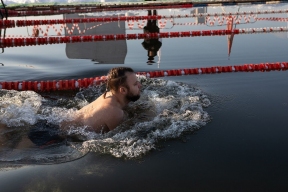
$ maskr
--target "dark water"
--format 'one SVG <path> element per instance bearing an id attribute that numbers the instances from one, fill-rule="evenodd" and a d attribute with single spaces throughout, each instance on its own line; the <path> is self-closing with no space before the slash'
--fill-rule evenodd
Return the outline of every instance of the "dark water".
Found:
<path id="1" fill-rule="evenodd" d="M 211 102 L 210 106 L 202 108 L 211 116 L 211 121 L 197 131 L 186 133 L 172 139 L 162 139 L 155 143 L 155 149 L 149 151 L 142 156 L 130 159 L 124 158 L 117 158 L 112 154 L 108 154 L 97 151 L 78 155 L 86 155 L 75 161 L 58 164 L 56 160 L 62 161 L 61 155 L 69 156 L 70 145 L 59 144 L 60 147 L 66 146 L 65 150 L 60 149 L 60 154 L 51 165 L 38 165 L 33 161 L 17 163 L 1 163 L 0 186 L 4 191 L 93 191 L 97 190 L 104 191 L 234 191 L 287 191 L 287 157 L 287 128 L 286 124 L 287 112 L 287 71 L 271 71 L 269 72 L 242 72 L 169 77 L 163 79 L 183 83 L 201 90 Z M 228 58 L 227 36 L 223 36 L 162 39 L 160 58 L 156 56 L 154 65 L 147 65 L 147 52 L 141 44 L 144 40 L 130 40 L 121 44 L 122 48 L 127 50 L 123 64 L 123 53 L 114 64 L 109 64 L 109 57 L 116 57 L 116 53 L 110 54 L 106 60 L 101 56 L 101 61 L 108 64 L 96 64 L 92 59 L 96 60 L 100 55 L 95 55 L 88 59 L 68 59 L 66 55 L 76 55 L 77 43 L 74 48 L 69 45 L 53 45 L 13 48 L 7 48 L 1 56 L 4 66 L 0 66 L 1 74 L 0 81 L 66 79 L 98 76 L 107 74 L 107 70 L 116 64 L 133 67 L 136 71 L 147 71 L 184 68 L 216 66 L 238 65 L 249 63 L 282 62 L 287 61 L 287 33 L 270 33 L 266 34 L 256 34 L 234 35 L 232 50 Z M 287 9 L 287 4 L 280 4 L 273 6 L 254 6 L 208 7 L 208 12 L 229 12 L 257 10 Z M 222 29 L 227 26 L 219 26 L 209 27 L 204 25 L 188 26 L 173 26 L 167 21 L 166 29 L 159 29 L 163 31 L 180 31 L 212 29 Z M 236 28 L 270 27 L 287 26 L 287 22 L 271 21 L 258 21 L 253 23 L 237 25 Z M 158 14 L 169 15 L 190 13 L 190 10 L 160 10 Z M 43 152 L 36 147 L 31 145 L 24 147 L 24 153 L 34 155 Z M 265 14 L 257 16 L 262 18 L 279 17 L 287 19 L 287 14 Z M 176 19 L 177 23 L 195 22 L 195 19 Z M 91 47 L 95 49 L 95 53 L 105 46 L 96 44 Z M 126 33 L 142 33 L 139 29 L 132 30 L 126 29 Z M 45 150 L 45 155 L 58 153 L 54 150 L 50 152 Z M 17 135 L 26 136 L 16 128 Z M 18 158 L 21 153 L 21 147 L 20 152 L 15 154 Z M 138 14 L 147 14 L 146 10 Z M 51 92 L 48 96 L 55 97 Z M 52 105 L 58 107 L 60 103 Z M 112 48 L 107 48 L 106 53 Z M 66 98 L 65 93 L 62 97 Z"/>

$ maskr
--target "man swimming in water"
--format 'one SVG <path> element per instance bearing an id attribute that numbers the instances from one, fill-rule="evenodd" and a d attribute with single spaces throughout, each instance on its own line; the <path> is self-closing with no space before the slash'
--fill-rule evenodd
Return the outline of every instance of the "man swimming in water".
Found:
<path id="1" fill-rule="evenodd" d="M 117 67 L 110 70 L 107 76 L 107 88 L 105 93 L 103 94 L 93 102 L 79 110 L 79 119 L 83 125 L 87 125 L 97 132 L 107 132 L 116 128 L 120 124 L 122 123 L 125 118 L 125 114 L 123 110 L 128 104 L 129 102 L 133 102 L 137 101 L 140 97 L 140 91 L 141 85 L 132 69 L 128 67 Z"/>

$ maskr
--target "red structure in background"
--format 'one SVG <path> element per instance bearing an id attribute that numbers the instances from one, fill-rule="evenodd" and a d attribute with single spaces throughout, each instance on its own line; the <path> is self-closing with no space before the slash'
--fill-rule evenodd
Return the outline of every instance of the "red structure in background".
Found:
<path id="1" fill-rule="evenodd" d="M 232 47 L 234 35 L 234 33 L 227 35 L 228 47 L 228 57 L 230 57 Z M 230 20 L 227 25 L 226 29 L 232 31 L 233 29 L 233 17 L 231 16 L 229 16 Z"/>

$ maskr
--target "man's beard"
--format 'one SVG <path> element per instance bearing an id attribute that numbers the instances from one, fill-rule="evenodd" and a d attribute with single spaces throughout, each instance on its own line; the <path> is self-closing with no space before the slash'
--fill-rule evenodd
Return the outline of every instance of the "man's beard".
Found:
<path id="1" fill-rule="evenodd" d="M 140 97 L 140 94 L 136 95 L 134 95 L 130 92 L 126 95 L 126 99 L 133 102 L 137 101 Z"/>

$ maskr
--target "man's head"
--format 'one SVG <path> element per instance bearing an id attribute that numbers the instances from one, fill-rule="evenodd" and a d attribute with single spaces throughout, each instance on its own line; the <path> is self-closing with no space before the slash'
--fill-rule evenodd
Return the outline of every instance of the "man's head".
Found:
<path id="1" fill-rule="evenodd" d="M 130 101 L 135 101 L 139 99 L 140 97 L 140 89 L 141 85 L 136 76 L 132 68 L 126 67 L 116 67 L 118 68 L 113 68 L 108 72 L 107 85 L 107 89 L 111 91 L 113 93 L 119 93 L 124 94 L 127 100 Z M 105 99 L 106 94 L 105 92 L 104 97 Z"/>

